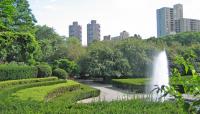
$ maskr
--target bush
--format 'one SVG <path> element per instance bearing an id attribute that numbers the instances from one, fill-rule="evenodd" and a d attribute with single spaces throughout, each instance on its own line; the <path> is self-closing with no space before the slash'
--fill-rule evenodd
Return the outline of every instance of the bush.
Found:
<path id="1" fill-rule="evenodd" d="M 24 84 L 29 84 L 39 82 L 41 82 L 54 81 L 59 79 L 56 77 L 50 77 L 48 78 L 34 78 L 28 79 L 14 80 L 4 81 L 0 82 L 0 89 L 6 88 L 12 86 Z"/>
<path id="2" fill-rule="evenodd" d="M 70 76 L 74 76 L 78 74 L 79 72 L 79 68 L 77 64 L 73 61 L 69 61 L 68 59 L 61 59 L 57 61 L 58 67 L 65 70 L 68 74 L 69 73 Z"/>
<path id="3" fill-rule="evenodd" d="M 11 64 L 2 64 L 4 65 L 0 65 L 0 81 L 9 80 L 23 79 L 30 78 L 36 78 L 37 76 L 38 71 L 36 67 L 32 66 L 23 65 Z"/>
<path id="4" fill-rule="evenodd" d="M 66 79 L 68 76 L 68 74 L 65 70 L 58 68 L 53 71 L 53 76 L 55 76 L 61 79 Z"/>
<path id="5" fill-rule="evenodd" d="M 41 64 L 43 65 L 37 65 L 38 70 L 38 74 L 37 77 L 39 78 L 46 77 L 50 77 L 52 74 L 52 70 L 50 66 L 46 64 Z"/>

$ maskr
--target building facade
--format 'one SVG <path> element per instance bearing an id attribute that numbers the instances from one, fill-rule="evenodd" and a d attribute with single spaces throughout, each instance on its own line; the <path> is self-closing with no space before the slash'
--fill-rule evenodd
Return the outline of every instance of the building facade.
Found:
<path id="1" fill-rule="evenodd" d="M 181 4 L 177 4 L 172 7 L 174 8 L 165 7 L 158 9 L 157 10 L 157 36 L 159 37 L 168 35 L 173 34 L 175 34 L 181 32 L 200 32 L 199 25 L 200 27 L 200 20 L 192 19 L 183 18 L 183 5 Z"/>
<path id="2" fill-rule="evenodd" d="M 104 40 L 111 40 L 111 35 L 106 35 L 108 36 L 104 36 L 103 39 Z"/>
<path id="3" fill-rule="evenodd" d="M 115 37 L 110 38 L 113 40 L 116 40 L 125 39 L 130 37 L 128 32 L 127 31 L 124 31 L 120 32 L 120 35 Z"/>
<path id="4" fill-rule="evenodd" d="M 79 22 L 73 22 L 73 24 L 69 26 L 69 37 L 75 37 L 79 39 L 81 42 L 82 40 L 82 27 L 77 23 Z"/>
<path id="5" fill-rule="evenodd" d="M 176 31 L 177 33 L 182 32 L 199 32 L 200 30 L 200 20 L 192 19 L 184 18 L 180 18 L 182 19 L 176 20 Z"/>
<path id="6" fill-rule="evenodd" d="M 92 20 L 91 23 L 87 24 L 87 42 L 88 46 L 91 42 L 92 43 L 93 40 L 100 40 L 100 36 L 101 38 L 100 33 L 100 24 L 97 24 L 96 20 Z"/>

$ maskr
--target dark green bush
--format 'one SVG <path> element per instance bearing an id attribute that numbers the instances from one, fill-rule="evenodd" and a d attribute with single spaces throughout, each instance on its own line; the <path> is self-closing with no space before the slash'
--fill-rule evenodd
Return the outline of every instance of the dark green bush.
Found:
<path id="1" fill-rule="evenodd" d="M 58 68 L 54 70 L 53 71 L 53 76 L 55 76 L 61 79 L 66 79 L 68 76 L 68 74 L 65 70 Z"/>
<path id="2" fill-rule="evenodd" d="M 0 81 L 9 80 L 23 79 L 30 78 L 36 78 L 37 76 L 38 71 L 36 67 L 32 66 L 23 65 L 11 64 L 2 64 L 4 65 L 0 65 Z"/>
<path id="3" fill-rule="evenodd" d="M 68 74 L 69 73 L 70 76 L 74 76 L 78 74 L 79 72 L 79 68 L 78 64 L 73 61 L 71 61 L 67 59 L 61 59 L 57 61 L 56 62 L 58 67 L 65 70 Z"/>
<path id="4" fill-rule="evenodd" d="M 52 74 L 52 70 L 50 66 L 46 64 L 41 64 L 43 65 L 37 65 L 38 70 L 38 74 L 37 77 L 39 78 L 46 77 L 50 77 Z"/>

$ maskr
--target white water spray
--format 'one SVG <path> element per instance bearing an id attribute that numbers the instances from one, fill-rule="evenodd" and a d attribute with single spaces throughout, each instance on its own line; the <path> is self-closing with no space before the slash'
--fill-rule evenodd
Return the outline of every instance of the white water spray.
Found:
<path id="1" fill-rule="evenodd" d="M 155 84 L 156 85 L 160 87 L 164 85 L 167 86 L 169 85 L 169 76 L 168 65 L 168 61 L 166 53 L 166 51 L 163 51 L 159 53 L 158 56 L 155 57 L 153 65 L 153 72 L 151 78 L 150 87 L 150 91 L 154 89 L 155 88 L 156 88 Z M 161 93 L 160 95 L 156 96 L 156 98 L 160 97 Z"/>

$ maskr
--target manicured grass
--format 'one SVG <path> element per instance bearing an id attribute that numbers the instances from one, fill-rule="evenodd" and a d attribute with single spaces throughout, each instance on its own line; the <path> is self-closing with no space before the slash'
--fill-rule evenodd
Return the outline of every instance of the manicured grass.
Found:
<path id="1" fill-rule="evenodd" d="M 100 91 L 98 90 L 85 85 L 80 84 L 80 89 L 78 89 L 71 91 L 67 91 L 63 94 L 61 96 L 57 97 L 52 100 L 48 102 L 43 102 L 36 100 L 32 100 L 28 99 L 26 100 L 16 99 L 12 97 L 7 98 L 5 102 L 5 99 L 4 101 L 0 100 L 0 113 L 5 114 L 19 114 L 23 113 L 28 114 L 50 114 L 64 113 L 71 114 L 66 111 L 75 104 L 79 100 L 86 98 L 98 96 L 100 93 Z"/>
<path id="2" fill-rule="evenodd" d="M 78 85 L 80 84 L 76 82 L 71 80 L 68 80 L 66 83 L 62 83 L 53 85 L 46 86 L 34 87 L 20 90 L 15 93 L 14 93 L 11 95 L 17 97 L 21 100 L 27 100 L 29 99 L 39 101 L 43 101 L 46 95 L 48 95 L 48 93 L 56 89 L 70 86 L 74 85 Z"/>

